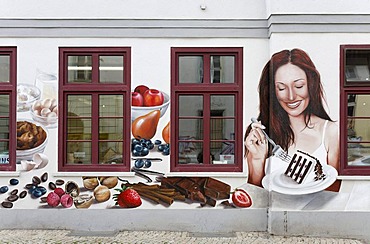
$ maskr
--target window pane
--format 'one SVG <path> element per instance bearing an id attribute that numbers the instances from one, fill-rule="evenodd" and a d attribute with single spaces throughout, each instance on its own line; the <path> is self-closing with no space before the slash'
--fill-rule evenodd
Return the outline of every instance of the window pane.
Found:
<path id="1" fill-rule="evenodd" d="M 9 142 L 7 141 L 0 141 L 0 164 L 7 164 L 9 163 L 8 159 L 9 161 Z"/>
<path id="2" fill-rule="evenodd" d="M 217 116 L 235 116 L 234 111 L 235 101 L 235 97 L 232 95 L 211 95 L 211 111 L 221 111 L 223 112 L 219 115 L 214 115 Z"/>
<path id="3" fill-rule="evenodd" d="M 194 95 L 190 96 L 186 95 L 180 95 L 179 98 L 179 116 L 199 116 L 201 111 L 203 110 L 203 96 L 201 95 Z"/>
<path id="4" fill-rule="evenodd" d="M 99 119 L 99 139 L 102 140 L 122 140 L 123 138 L 123 119 L 115 119 L 112 118 L 108 119 Z"/>
<path id="5" fill-rule="evenodd" d="M 178 163 L 181 164 L 202 164 L 203 162 L 202 151 L 203 153 L 203 143 L 196 142 L 192 142 L 181 141 L 178 145 L 179 151 L 179 155 Z"/>
<path id="6" fill-rule="evenodd" d="M 3 82 L 9 82 L 10 76 L 10 56 L 8 55 L 0 55 L 0 83 Z"/>
<path id="7" fill-rule="evenodd" d="M 347 50 L 345 55 L 346 55 L 345 59 L 346 63 L 345 69 L 346 81 L 349 82 L 369 82 L 370 75 L 369 74 L 369 66 L 370 50 Z"/>
<path id="8" fill-rule="evenodd" d="M 67 142 L 67 163 L 70 164 L 91 164 L 91 143 L 89 142 Z"/>
<path id="9" fill-rule="evenodd" d="M 348 151 L 347 149 L 348 155 L 348 165 L 357 166 L 370 166 L 370 143 L 348 143 Z"/>
<path id="10" fill-rule="evenodd" d="M 203 83 L 203 73 L 204 75 L 203 66 L 203 57 L 201 56 L 180 56 L 179 59 L 179 83 Z"/>
<path id="11" fill-rule="evenodd" d="M 223 119 L 217 118 L 219 119 L 211 119 L 210 127 L 210 133 L 211 140 L 231 140 L 233 139 L 235 134 L 234 131 L 234 123 L 235 123 L 234 119 Z"/>
<path id="12" fill-rule="evenodd" d="M 100 142 L 99 145 L 99 163 L 102 164 L 123 164 L 122 157 L 123 159 L 122 148 L 122 143 L 118 142 Z"/>
<path id="13" fill-rule="evenodd" d="M 0 116 L 4 116 L 9 117 L 9 95 L 4 94 L 0 94 Z"/>
<path id="14" fill-rule="evenodd" d="M 91 83 L 92 79 L 92 56 L 68 56 L 68 83 L 73 83 L 77 82 L 82 83 Z"/>
<path id="15" fill-rule="evenodd" d="M 202 119 L 179 119 L 179 137 L 182 138 L 189 138 L 197 140 L 202 140 L 203 138 L 203 126 Z"/>
<path id="16" fill-rule="evenodd" d="M 100 56 L 99 59 L 99 82 L 102 83 L 124 83 L 124 71 L 123 60 L 123 56 Z"/>
<path id="17" fill-rule="evenodd" d="M 234 56 L 211 56 L 211 69 L 210 71 L 211 83 L 234 83 L 235 63 Z"/>
<path id="18" fill-rule="evenodd" d="M 91 119 L 81 119 L 77 117 L 69 117 L 67 120 L 67 134 L 68 132 L 67 139 L 70 140 L 91 140 Z"/>
<path id="19" fill-rule="evenodd" d="M 348 119 L 348 124 L 347 126 L 348 130 L 347 132 L 349 141 L 354 141 L 358 142 L 365 141 L 370 141 L 370 118 L 368 119 Z"/>
<path id="20" fill-rule="evenodd" d="M 359 95 L 353 94 L 349 94 L 348 97 L 348 116 L 365 117 L 369 116 L 370 118 L 370 95 L 368 94 L 363 94 Z"/>
<path id="21" fill-rule="evenodd" d="M 110 116 L 122 117 L 123 115 L 123 104 L 124 99 L 123 95 L 99 95 L 99 117 Z"/>
<path id="22" fill-rule="evenodd" d="M 0 139 L 9 139 L 9 119 L 7 118 L 0 118 Z"/>
<path id="23" fill-rule="evenodd" d="M 91 95 L 68 95 L 67 97 L 68 111 L 68 116 L 70 116 L 91 117 L 91 113 L 92 113 L 91 109 L 92 99 Z"/>
<path id="24" fill-rule="evenodd" d="M 226 141 L 222 143 L 221 150 L 217 150 L 211 149 L 211 152 L 214 157 L 213 164 L 235 164 L 234 157 L 234 150 L 235 144 L 232 142 L 226 142 Z"/>

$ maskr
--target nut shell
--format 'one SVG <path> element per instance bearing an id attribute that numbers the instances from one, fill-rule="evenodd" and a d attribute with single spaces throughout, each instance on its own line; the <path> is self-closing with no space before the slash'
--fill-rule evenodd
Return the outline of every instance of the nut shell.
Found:
<path id="1" fill-rule="evenodd" d="M 85 209 L 89 208 L 92 204 L 94 199 L 92 195 L 84 194 L 82 194 L 78 196 L 74 199 L 74 204 L 76 208 L 80 209 L 85 208 Z"/>
<path id="2" fill-rule="evenodd" d="M 99 185 L 101 186 L 96 187 L 94 191 L 94 196 L 97 202 L 104 202 L 110 199 L 110 191 L 108 187 L 103 185 Z"/>
<path id="3" fill-rule="evenodd" d="M 78 186 L 75 182 L 71 181 L 68 181 L 65 185 L 65 193 L 66 193 L 72 196 L 73 198 L 78 196 L 80 194 L 80 190 Z"/>
<path id="4" fill-rule="evenodd" d="M 91 190 L 95 189 L 99 184 L 97 177 L 83 177 L 83 184 L 86 189 Z"/>
<path id="5" fill-rule="evenodd" d="M 110 189 L 115 187 L 118 183 L 118 178 L 114 176 L 109 176 L 111 177 L 99 177 L 99 182 L 100 180 L 101 185 L 107 186 Z"/>

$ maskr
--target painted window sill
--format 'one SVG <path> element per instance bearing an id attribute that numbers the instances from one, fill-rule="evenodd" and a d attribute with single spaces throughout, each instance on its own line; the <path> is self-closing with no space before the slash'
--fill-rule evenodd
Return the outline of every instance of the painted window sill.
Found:
<path id="1" fill-rule="evenodd" d="M 18 177 L 20 176 L 20 172 L 18 171 L 0 171 L 0 177 Z"/>
<path id="2" fill-rule="evenodd" d="M 57 173 L 52 173 L 52 176 L 57 177 L 76 177 L 93 176 L 110 176 L 129 177 L 134 177 L 136 173 L 132 172 L 55 172 Z"/>

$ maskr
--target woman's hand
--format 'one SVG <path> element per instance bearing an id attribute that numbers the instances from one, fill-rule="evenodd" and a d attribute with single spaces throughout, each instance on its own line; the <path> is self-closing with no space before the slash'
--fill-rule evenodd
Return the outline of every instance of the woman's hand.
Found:
<path id="1" fill-rule="evenodd" d="M 262 186 L 262 179 L 265 175 L 264 171 L 265 163 L 268 151 L 268 144 L 262 130 L 266 128 L 260 123 L 252 123 L 250 132 L 246 138 L 244 143 L 247 151 L 248 173 L 248 182 L 258 186 Z"/>
<path id="2" fill-rule="evenodd" d="M 247 156 L 251 157 L 251 159 L 258 160 L 262 160 L 266 159 L 268 150 L 268 144 L 264 135 L 261 129 L 265 129 L 265 125 L 264 127 L 260 122 L 256 123 L 252 123 L 251 125 L 251 129 L 249 133 L 244 142 L 246 148 L 248 153 L 247 152 Z"/>

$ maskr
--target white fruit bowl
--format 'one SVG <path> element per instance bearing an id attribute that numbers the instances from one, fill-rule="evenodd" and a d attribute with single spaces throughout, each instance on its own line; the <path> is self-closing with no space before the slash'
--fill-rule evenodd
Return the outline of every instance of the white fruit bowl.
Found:
<path id="1" fill-rule="evenodd" d="M 167 93 L 163 92 L 162 92 L 164 97 L 164 101 L 162 105 L 158 106 L 149 106 L 151 107 L 143 106 L 132 106 L 131 109 L 131 120 L 133 121 L 137 118 L 144 115 L 149 113 L 155 110 L 160 110 L 160 116 L 162 117 L 166 112 L 168 108 L 170 101 L 169 95 Z"/>

